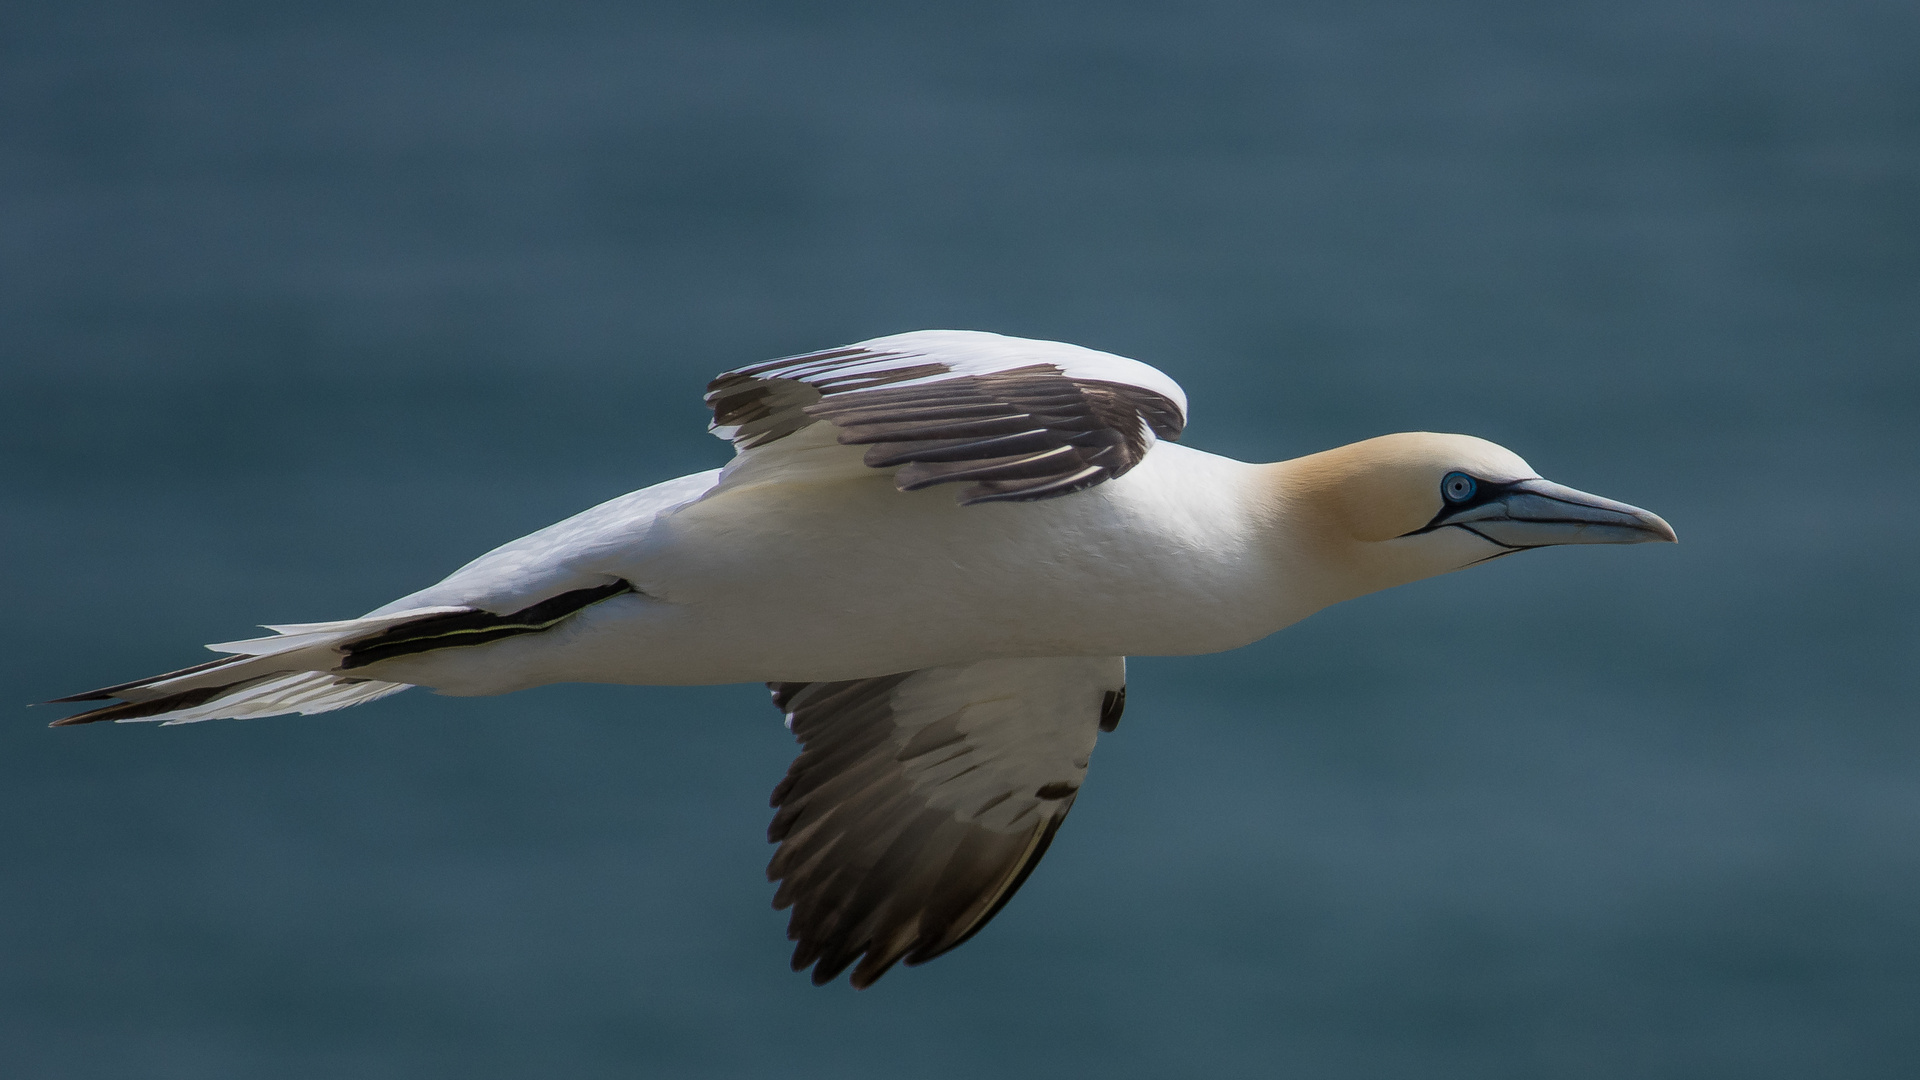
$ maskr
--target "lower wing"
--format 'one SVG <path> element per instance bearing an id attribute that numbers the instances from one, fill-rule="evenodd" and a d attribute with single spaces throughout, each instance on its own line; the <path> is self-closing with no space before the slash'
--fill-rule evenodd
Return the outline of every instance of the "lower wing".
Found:
<path id="1" fill-rule="evenodd" d="M 813 966 L 812 982 L 823 985 L 858 960 L 850 981 L 863 989 L 897 962 L 923 963 L 963 943 L 998 913 L 1037 865 L 1076 798 L 1099 730 L 1112 730 L 1125 699 L 1123 657 L 992 660 L 843 682 L 769 684 L 803 749 L 771 798 L 776 811 L 768 838 L 780 845 L 767 870 L 779 883 L 774 907 L 792 909 L 788 937 L 796 942 L 794 970 Z"/>

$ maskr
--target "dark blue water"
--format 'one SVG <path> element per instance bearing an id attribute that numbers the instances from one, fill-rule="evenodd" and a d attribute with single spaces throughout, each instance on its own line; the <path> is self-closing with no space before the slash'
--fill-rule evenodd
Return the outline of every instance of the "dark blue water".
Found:
<path id="1" fill-rule="evenodd" d="M 0 10 L 0 556 L 6 567 L 0 700 L 23 703 L 190 663 L 258 623 L 348 617 L 435 579 L 477 552 L 616 493 L 723 461 L 698 400 L 709 375 L 740 363 L 917 327 L 967 327 L 1070 340 L 1154 362 L 1193 397 L 1190 445 L 1267 461 L 1397 429 L 1465 430 L 1507 443 L 1553 479 L 1657 509 L 1678 527 L 1680 547 L 1550 550 L 1354 602 L 1233 655 L 1134 663 L 1131 705 L 1047 861 L 996 923 L 961 951 L 859 993 L 794 977 L 763 873 L 766 800 L 792 749 L 761 689 L 554 687 L 483 701 L 411 695 L 323 718 L 45 731 L 53 710 L 21 710 L 0 734 L 0 1060 L 14 1077 L 1673 1077 L 1908 1077 L 1920 1052 L 1920 437 L 1920 9 L 1906 2 L 773 5 L 717 4 L 92 4 L 16 1 Z"/>

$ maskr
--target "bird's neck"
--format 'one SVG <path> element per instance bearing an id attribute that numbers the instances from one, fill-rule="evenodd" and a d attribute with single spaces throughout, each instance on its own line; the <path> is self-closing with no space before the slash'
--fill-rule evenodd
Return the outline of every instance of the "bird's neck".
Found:
<path id="1" fill-rule="evenodd" d="M 1257 519 L 1263 556 L 1287 584 L 1287 623 L 1339 602 L 1453 570 L 1460 564 L 1447 559 L 1436 563 L 1434 546 L 1400 541 L 1373 501 L 1355 465 L 1338 449 L 1258 467 Z"/>

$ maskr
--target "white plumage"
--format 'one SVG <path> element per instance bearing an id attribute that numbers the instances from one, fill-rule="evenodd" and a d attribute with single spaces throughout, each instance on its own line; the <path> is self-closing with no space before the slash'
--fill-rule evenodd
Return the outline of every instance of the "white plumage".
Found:
<path id="1" fill-rule="evenodd" d="M 329 711 L 422 684 L 451 695 L 492 694 L 558 681 L 670 684 L 766 681 L 804 748 L 774 798 L 776 906 L 793 906 L 794 963 L 824 982 L 857 961 L 853 982 L 866 986 L 899 959 L 917 964 L 960 943 L 986 923 L 1031 871 L 1073 803 L 1098 731 L 1117 725 L 1125 694 L 1124 656 L 1205 653 L 1244 645 L 1337 601 L 1540 545 L 1674 539 L 1665 522 L 1645 511 L 1546 482 L 1512 452 L 1468 436 L 1397 434 L 1270 466 L 1243 463 L 1174 444 L 1186 425 L 1187 397 L 1169 377 L 1139 362 L 1070 345 L 959 331 L 924 331 L 741 368 L 709 385 L 714 430 L 738 449 L 730 465 L 638 490 L 493 550 L 433 585 L 353 620 L 268 627 L 274 635 L 213 646 L 223 660 L 62 700 L 113 702 L 62 721 L 193 721 Z"/>

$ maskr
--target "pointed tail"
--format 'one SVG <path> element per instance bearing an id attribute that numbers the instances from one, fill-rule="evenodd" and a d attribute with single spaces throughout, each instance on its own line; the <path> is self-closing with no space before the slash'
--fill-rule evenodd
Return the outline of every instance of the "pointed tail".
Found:
<path id="1" fill-rule="evenodd" d="M 471 609 L 442 607 L 410 610 L 378 617 L 330 623 L 277 626 L 273 636 L 208 646 L 229 656 L 164 674 L 56 699 L 52 703 L 111 702 L 53 722 L 54 727 L 101 722 L 151 721 L 169 725 L 228 718 L 253 718 L 290 713 L 313 714 L 363 703 L 407 689 L 409 684 L 363 678 L 340 671 L 343 648 L 398 626 Z"/>
<path id="2" fill-rule="evenodd" d="M 207 646 L 229 656 L 165 674 L 57 699 L 51 703 L 112 702 L 53 722 L 54 727 L 109 721 L 151 721 L 169 725 L 228 718 L 255 718 L 289 713 L 316 714 L 370 701 L 408 689 L 410 684 L 362 677 L 354 673 L 359 668 L 415 653 L 479 645 L 507 637 L 545 632 L 587 607 L 633 590 L 627 581 L 616 579 L 603 584 L 561 592 L 504 615 L 467 606 L 422 607 L 337 622 L 267 626 L 273 636 Z"/>

